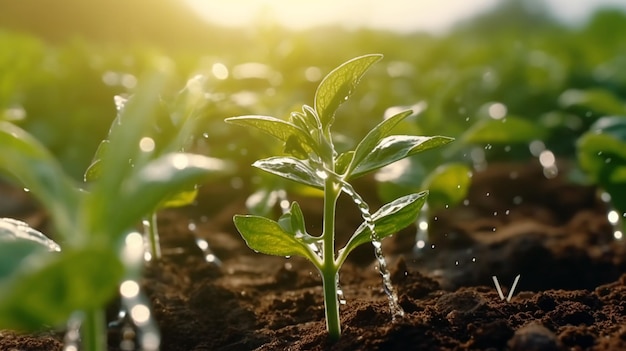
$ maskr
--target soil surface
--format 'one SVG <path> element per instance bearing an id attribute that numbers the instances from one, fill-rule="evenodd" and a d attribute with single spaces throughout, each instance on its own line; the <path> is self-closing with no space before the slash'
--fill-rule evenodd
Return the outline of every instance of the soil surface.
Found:
<path id="1" fill-rule="evenodd" d="M 404 317 L 392 322 L 388 304 L 370 245 L 364 245 L 355 251 L 341 270 L 340 282 L 347 302 L 341 306 L 342 338 L 334 344 L 328 340 L 325 327 L 321 280 L 314 267 L 304 259 L 275 257 L 258 254 L 247 248 L 232 224 L 232 215 L 246 212 L 244 201 L 249 189 L 234 190 L 224 186 L 203 186 L 197 206 L 161 212 L 159 222 L 164 258 L 146 265 L 142 285 L 151 302 L 162 336 L 162 351 L 211 350 L 573 350 L 626 350 L 626 242 L 613 240 L 613 229 L 607 220 L 607 209 L 594 188 L 572 184 L 561 177 L 546 180 L 539 166 L 499 164 L 475 174 L 467 201 L 459 206 L 431 213 L 431 238 L 421 250 L 415 250 L 415 228 L 409 228 L 383 242 L 384 248 Z M 62 334 L 52 332 L 22 335 L 9 331 L 0 331 L 0 350 L 62 350 Z M 23 194 L 3 185 L 0 194 L 11 202 L 0 201 L 0 215 L 24 219 L 37 227 L 46 227 L 46 216 Z M 361 222 L 358 212 L 349 199 L 340 198 L 339 241 L 341 245 Z M 321 199 L 299 198 L 311 234 L 318 234 L 321 215 Z M 510 301 L 499 298 L 492 277 L 497 275 L 505 297 L 517 274 L 521 276 Z M 221 264 L 208 263 L 195 238 L 205 239 Z M 365 180 L 358 187 L 376 210 L 380 205 L 371 191 L 374 187 Z M 110 350 L 120 350 L 119 331 L 112 327 L 110 333 Z M 116 303 L 109 308 L 111 321 L 116 317 Z"/>

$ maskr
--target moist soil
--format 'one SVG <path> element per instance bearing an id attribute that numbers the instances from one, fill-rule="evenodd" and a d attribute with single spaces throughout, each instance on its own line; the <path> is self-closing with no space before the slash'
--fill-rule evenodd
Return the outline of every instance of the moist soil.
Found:
<path id="1" fill-rule="evenodd" d="M 249 250 L 232 225 L 232 215 L 246 212 L 244 201 L 250 189 L 235 189 L 222 185 L 204 185 L 195 206 L 164 211 L 158 216 L 164 259 L 147 264 L 141 284 L 152 305 L 162 336 L 162 350 L 526 350 L 626 350 L 626 243 L 613 239 L 613 229 L 607 219 L 607 206 L 599 199 L 597 188 L 573 184 L 563 177 L 547 179 L 535 164 L 497 164 L 475 174 L 468 198 L 464 204 L 431 213 L 430 238 L 423 249 L 415 250 L 415 228 L 407 228 L 383 243 L 394 286 L 405 314 L 393 322 L 371 245 L 364 245 L 356 250 L 341 270 L 340 281 L 347 302 L 341 308 L 342 337 L 334 343 L 328 339 L 325 327 L 321 280 L 315 268 L 304 259 L 267 256 Z M 0 215 L 24 219 L 36 227 L 46 228 L 46 215 L 22 192 L 3 185 Z M 34 334 L 0 331 L 0 350 L 61 350 L 63 333 L 53 331 Z M 361 222 L 359 212 L 347 197 L 339 200 L 338 240 L 341 245 Z M 321 198 L 295 198 L 302 207 L 311 234 L 319 234 L 321 219 Z M 380 206 L 370 180 L 364 179 L 357 186 L 374 210 Z M 499 278 L 505 298 L 517 274 L 521 277 L 510 301 L 499 297 L 491 276 Z M 208 263 L 195 238 L 205 239 L 221 264 Z M 112 327 L 109 336 L 110 350 L 119 350 L 119 331 Z M 114 300 L 109 308 L 109 318 L 114 321 L 117 308 Z"/>

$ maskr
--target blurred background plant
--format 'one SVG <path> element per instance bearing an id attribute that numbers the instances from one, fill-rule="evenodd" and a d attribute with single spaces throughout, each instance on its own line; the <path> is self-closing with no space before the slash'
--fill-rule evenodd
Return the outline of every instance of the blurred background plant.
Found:
<path id="1" fill-rule="evenodd" d="M 399 0 L 363 3 L 321 1 L 316 4 L 273 1 L 237 1 L 227 4 L 210 1 L 97 1 L 86 4 L 78 0 L 43 1 L 0 1 L 0 115 L 19 124 L 52 151 L 69 174 L 80 179 L 101 139 L 105 139 L 112 120 L 111 96 L 132 93 L 141 74 L 155 57 L 166 57 L 175 63 L 170 84 L 182 87 L 187 78 L 199 74 L 207 77 L 205 98 L 209 100 L 196 134 L 197 148 L 216 157 L 236 159 L 238 170 L 230 180 L 231 188 L 267 201 L 249 202 L 261 212 L 268 210 L 286 184 L 273 184 L 247 165 L 275 151 L 268 137 L 255 131 L 232 130 L 222 122 L 224 117 L 255 114 L 285 117 L 314 92 L 319 81 L 337 62 L 369 52 L 383 52 L 386 61 L 370 71 L 362 89 L 339 113 L 337 143 L 350 147 L 392 111 L 383 110 L 388 106 L 420 106 L 421 112 L 403 123 L 401 127 L 417 135 L 449 135 L 460 141 L 443 152 L 429 152 L 379 176 L 381 197 L 393 198 L 426 185 L 445 190 L 438 196 L 431 191 L 431 208 L 443 207 L 462 201 L 472 172 L 493 161 L 541 162 L 552 176 L 558 161 L 569 163 L 569 169 L 577 169 L 576 142 L 603 115 L 623 116 L 626 112 L 626 40 L 626 7 L 622 1 L 601 1 L 517 0 L 443 1 L 438 5 Z M 572 172 L 580 182 L 585 172 Z"/>

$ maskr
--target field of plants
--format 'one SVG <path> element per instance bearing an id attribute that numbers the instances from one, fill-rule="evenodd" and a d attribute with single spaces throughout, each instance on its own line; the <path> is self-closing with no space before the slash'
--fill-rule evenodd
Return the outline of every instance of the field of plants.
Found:
<path id="1" fill-rule="evenodd" d="M 35 35 L 0 28 L 0 103 L 0 350 L 182 350 L 626 350 L 626 54 L 626 13 L 608 9 L 598 11 L 581 27 L 566 27 L 545 14 L 526 12 L 514 2 L 460 24 L 442 36 L 323 27 L 295 33 L 270 24 L 251 30 L 213 29 L 214 40 L 184 46 L 150 42 L 116 43 L 81 38 L 46 40 Z"/>

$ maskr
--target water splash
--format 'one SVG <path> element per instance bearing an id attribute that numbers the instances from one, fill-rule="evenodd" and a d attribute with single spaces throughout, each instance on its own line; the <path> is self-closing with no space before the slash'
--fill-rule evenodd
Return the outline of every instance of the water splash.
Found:
<path id="1" fill-rule="evenodd" d="M 342 191 L 352 198 L 353 202 L 357 205 L 366 226 L 370 233 L 370 238 L 374 248 L 374 252 L 378 265 L 379 273 L 381 274 L 383 282 L 383 288 L 388 298 L 393 322 L 394 321 L 404 316 L 404 312 L 402 308 L 399 304 L 397 295 L 391 281 L 391 275 L 387 265 L 387 263 L 382 250 L 382 243 L 376 232 L 374 222 L 370 211 L 369 206 L 350 184 L 342 181 Z"/>
<path id="2" fill-rule="evenodd" d="M 338 301 L 340 305 L 346 305 L 347 301 L 346 300 L 342 289 L 339 282 L 339 274 L 337 274 L 336 277 L 337 295 Z"/>

